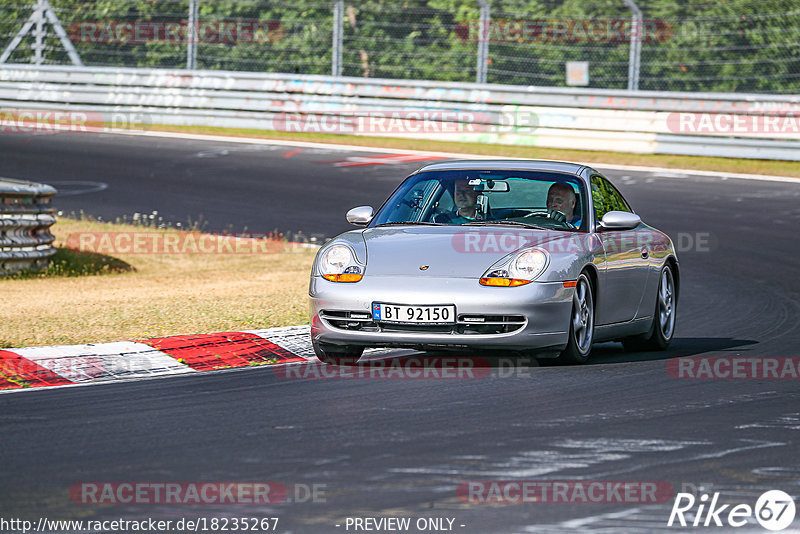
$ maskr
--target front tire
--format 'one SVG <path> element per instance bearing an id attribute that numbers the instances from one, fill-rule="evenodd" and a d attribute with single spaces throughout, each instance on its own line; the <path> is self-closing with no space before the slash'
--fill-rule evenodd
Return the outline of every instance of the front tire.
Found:
<path id="1" fill-rule="evenodd" d="M 670 265 L 666 263 L 661 272 L 652 325 L 647 333 L 641 336 L 624 339 L 623 344 L 626 351 L 657 351 L 666 350 L 670 344 L 673 337 L 675 328 L 677 299 L 675 289 L 674 277 Z"/>
<path id="2" fill-rule="evenodd" d="M 590 355 L 594 334 L 594 302 L 592 285 L 588 277 L 584 272 L 578 278 L 573 297 L 573 303 L 570 321 L 569 338 L 567 346 L 558 357 L 558 362 L 564 364 L 581 364 L 586 362 Z"/>
<path id="3" fill-rule="evenodd" d="M 318 342 L 312 339 L 312 346 L 315 354 L 320 361 L 327 364 L 341 366 L 354 365 L 362 355 L 364 347 L 360 347 L 344 345 L 345 346 L 334 345 Z"/>

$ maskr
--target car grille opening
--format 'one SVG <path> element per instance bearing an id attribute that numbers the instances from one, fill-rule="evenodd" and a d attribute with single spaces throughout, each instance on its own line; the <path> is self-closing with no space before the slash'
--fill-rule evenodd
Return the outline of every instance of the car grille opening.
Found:
<path id="1" fill-rule="evenodd" d="M 468 314 L 461 314 L 458 318 L 458 323 L 456 326 L 456 333 L 465 334 L 501 334 L 508 333 L 521 329 L 525 324 L 525 317 L 521 315 L 490 315 Z"/>
<path id="2" fill-rule="evenodd" d="M 521 315 L 498 315 L 464 314 L 459 315 L 455 324 L 440 325 L 434 324 L 399 324 L 373 321 L 370 313 L 365 311 L 322 310 L 319 316 L 334 328 L 351 331 L 378 332 L 411 332 L 437 334 L 492 335 L 511 333 L 524 327 L 526 323 L 525 317 Z"/>
<path id="3" fill-rule="evenodd" d="M 332 327 L 347 330 L 368 331 L 375 332 L 380 331 L 376 323 L 373 321 L 370 313 L 365 311 L 342 311 L 322 310 L 320 314 L 321 319 L 325 320 L 330 323 Z"/>

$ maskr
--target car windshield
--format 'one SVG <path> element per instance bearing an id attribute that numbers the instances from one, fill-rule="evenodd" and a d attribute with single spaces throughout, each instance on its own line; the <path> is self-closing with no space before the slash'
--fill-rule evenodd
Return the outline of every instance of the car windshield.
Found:
<path id="1" fill-rule="evenodd" d="M 582 181 L 574 175 L 533 171 L 486 170 L 450 170 L 421 172 L 410 177 L 393 193 L 368 226 L 407 224 L 440 225 L 524 225 L 541 228 L 570 231 L 586 231 L 585 196 Z"/>

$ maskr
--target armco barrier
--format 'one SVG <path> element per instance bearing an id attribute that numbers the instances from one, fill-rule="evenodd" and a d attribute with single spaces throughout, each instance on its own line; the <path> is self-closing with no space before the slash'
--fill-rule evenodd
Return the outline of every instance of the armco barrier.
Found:
<path id="1" fill-rule="evenodd" d="M 87 114 L 94 128 L 145 128 L 151 124 L 212 126 L 399 137 L 628 152 L 800 160 L 800 96 L 599 90 L 492 85 L 218 71 L 196 71 L 153 69 L 123 69 L 17 65 L 0 67 L 0 112 L 13 110 L 70 111 Z M 360 119 L 382 115 L 397 118 L 393 128 L 352 127 Z M 446 125 L 441 131 L 419 130 L 423 113 Z M 0 116 L 0 131 L 18 131 L 18 126 Z M 342 118 L 347 127 L 330 126 Z"/>
<path id="2" fill-rule="evenodd" d="M 0 275 L 14 272 L 24 269 L 40 269 L 46 267 L 51 256 L 56 252 L 52 245 L 54 238 L 49 229 L 55 223 L 54 210 L 50 205 L 51 199 L 56 193 L 56 189 L 48 185 L 10 179 L 0 178 Z"/>

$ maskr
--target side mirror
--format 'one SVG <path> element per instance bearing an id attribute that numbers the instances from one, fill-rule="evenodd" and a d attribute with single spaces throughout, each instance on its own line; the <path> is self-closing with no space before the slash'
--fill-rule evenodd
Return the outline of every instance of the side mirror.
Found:
<path id="1" fill-rule="evenodd" d="M 373 208 L 370 206 L 361 206 L 353 208 L 346 213 L 346 218 L 349 223 L 359 226 L 365 226 L 373 219 Z"/>
<path id="2" fill-rule="evenodd" d="M 600 228 L 606 230 L 629 230 L 637 227 L 641 222 L 641 218 L 637 215 L 632 213 L 621 211 L 610 211 L 605 214 L 600 222 Z"/>

